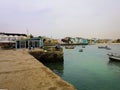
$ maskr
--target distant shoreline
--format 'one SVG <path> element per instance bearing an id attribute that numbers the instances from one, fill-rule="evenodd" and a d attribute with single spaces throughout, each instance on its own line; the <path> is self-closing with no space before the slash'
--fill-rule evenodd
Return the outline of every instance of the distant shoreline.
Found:
<path id="1" fill-rule="evenodd" d="M 90 45 L 88 44 L 60 44 L 61 46 L 72 45 Z"/>
<path id="2" fill-rule="evenodd" d="M 98 43 L 94 44 L 60 44 L 61 46 L 72 45 L 120 45 L 120 43 Z"/>
<path id="3" fill-rule="evenodd" d="M 120 45 L 120 43 L 97 43 L 94 45 Z"/>

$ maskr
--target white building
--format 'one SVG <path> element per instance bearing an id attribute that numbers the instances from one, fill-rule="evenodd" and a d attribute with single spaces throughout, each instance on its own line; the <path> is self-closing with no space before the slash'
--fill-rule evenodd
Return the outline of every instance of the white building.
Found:
<path id="1" fill-rule="evenodd" d="M 1 46 L 14 45 L 16 42 L 16 40 L 24 39 L 28 36 L 26 34 L 22 34 L 14 33 L 6 33 L 0 32 L 0 48 Z"/>

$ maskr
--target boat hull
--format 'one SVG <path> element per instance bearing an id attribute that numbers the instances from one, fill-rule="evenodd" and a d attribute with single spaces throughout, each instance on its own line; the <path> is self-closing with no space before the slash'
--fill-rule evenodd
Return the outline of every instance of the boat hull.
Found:
<path id="1" fill-rule="evenodd" d="M 119 61 L 120 63 L 120 57 L 110 56 L 109 55 L 109 59 L 113 61 Z"/>

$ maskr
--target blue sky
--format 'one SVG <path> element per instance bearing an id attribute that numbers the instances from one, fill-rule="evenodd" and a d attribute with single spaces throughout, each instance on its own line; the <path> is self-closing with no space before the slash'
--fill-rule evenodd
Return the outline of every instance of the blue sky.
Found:
<path id="1" fill-rule="evenodd" d="M 75 37 L 94 38 L 114 38 L 112 39 L 120 38 L 120 0 L 0 0 L 0 32 L 22 33 L 27 33 L 27 31 L 35 36 L 46 36 L 56 38 L 62 38 L 68 36 Z"/>

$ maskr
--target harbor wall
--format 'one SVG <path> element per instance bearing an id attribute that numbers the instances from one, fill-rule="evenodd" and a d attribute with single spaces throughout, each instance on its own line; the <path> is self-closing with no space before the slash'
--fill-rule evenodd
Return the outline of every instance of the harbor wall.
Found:
<path id="1" fill-rule="evenodd" d="M 61 51 L 45 51 L 47 50 L 43 51 L 38 51 L 35 50 L 28 52 L 38 60 L 41 62 L 45 63 L 46 62 L 63 62 L 64 61 L 63 56 L 63 52 Z"/>

